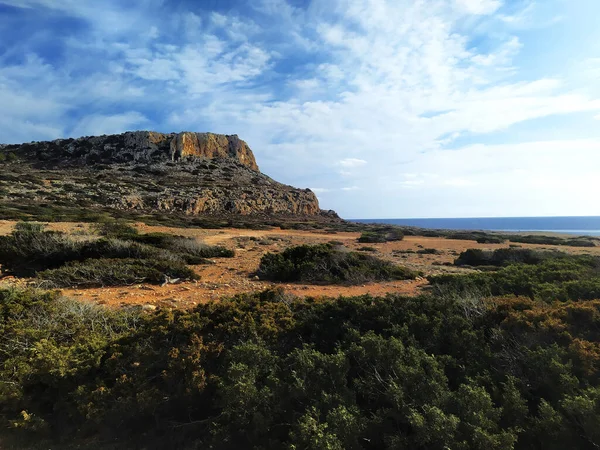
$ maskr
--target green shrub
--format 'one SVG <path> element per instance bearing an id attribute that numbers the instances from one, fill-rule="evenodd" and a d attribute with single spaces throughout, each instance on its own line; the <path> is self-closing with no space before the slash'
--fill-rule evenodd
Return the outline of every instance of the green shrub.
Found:
<path id="1" fill-rule="evenodd" d="M 379 259 L 373 256 L 344 250 L 340 250 L 328 244 L 305 245 L 288 248 L 284 252 L 277 254 L 268 253 L 263 256 L 257 273 L 261 278 L 277 281 L 298 281 L 310 283 L 331 283 L 356 284 L 379 280 L 409 279 L 414 278 L 418 275 L 409 269 L 397 266 L 390 262 Z"/>
<path id="2" fill-rule="evenodd" d="M 442 253 L 438 250 L 433 248 L 424 248 L 416 251 L 417 254 L 423 254 L 423 255 L 427 254 L 438 255 Z"/>
<path id="3" fill-rule="evenodd" d="M 368 232 L 363 232 L 359 238 L 358 237 L 358 242 L 363 243 L 382 243 L 386 242 L 385 236 L 382 234 L 374 232 L 370 232 L 366 231 Z"/>
<path id="4" fill-rule="evenodd" d="M 159 248 L 167 250 L 181 257 L 189 264 L 199 264 L 205 262 L 205 258 L 224 257 L 235 257 L 234 251 L 221 246 L 211 246 L 197 241 L 196 239 L 170 235 L 165 233 L 150 233 L 148 234 L 142 234 L 129 238 L 133 241 L 150 245 Z"/>
<path id="5" fill-rule="evenodd" d="M 482 244 L 501 244 L 505 242 L 507 238 L 487 235 L 487 236 L 480 237 L 476 239 L 476 242 Z"/>
<path id="6" fill-rule="evenodd" d="M 383 243 L 393 241 L 401 241 L 404 237 L 403 233 L 398 229 L 382 229 L 384 230 L 368 231 L 364 231 L 358 239 L 358 242 L 363 243 Z"/>
<path id="7" fill-rule="evenodd" d="M 496 296 L 509 295 L 525 296 L 545 301 L 587 300 L 600 298 L 600 258 L 589 255 L 572 255 L 556 252 L 530 252 L 523 249 L 501 249 L 507 251 L 501 253 L 497 260 L 493 259 L 494 253 L 482 253 L 478 250 L 467 253 L 467 260 L 480 264 L 479 268 L 493 266 L 498 269 L 491 272 L 460 275 L 436 275 L 428 277 L 431 284 L 437 288 L 451 289 L 462 292 L 472 289 L 479 289 Z"/>
<path id="8" fill-rule="evenodd" d="M 97 233 L 103 236 L 117 238 L 121 238 L 125 239 L 133 237 L 138 235 L 138 231 L 135 227 L 124 220 L 110 220 L 94 224 L 94 228 Z"/>
<path id="9" fill-rule="evenodd" d="M 278 289 L 200 305 L 189 311 L 157 311 L 143 316 L 130 310 L 112 310 L 68 300 L 54 294 L 34 291 L 0 290 L 0 439 L 6 448 L 211 448 L 217 450 L 240 448 L 280 449 L 284 448 L 382 450 L 391 448 L 524 450 L 534 448 L 593 448 L 600 422 L 600 396 L 597 348 L 600 338 L 600 301 L 546 305 L 523 299 L 487 299 L 480 295 L 442 295 L 408 298 L 395 295 L 379 298 L 368 296 L 332 299 L 294 299 Z"/>
<path id="10" fill-rule="evenodd" d="M 595 239 L 586 237 L 572 238 L 564 238 L 551 236 L 533 235 L 511 235 L 507 237 L 511 242 L 544 245 L 558 245 L 580 247 L 595 247 Z"/>
<path id="11" fill-rule="evenodd" d="M 37 275 L 45 287 L 61 288 L 72 287 L 93 287 L 116 286 L 144 283 L 151 283 L 158 284 L 164 282 L 166 277 L 187 280 L 199 279 L 195 272 L 183 264 L 176 261 L 132 259 L 89 259 L 82 262 L 71 262 L 61 267 L 40 272 Z"/>
<path id="12" fill-rule="evenodd" d="M 25 222 L 17 224 L 11 235 L 5 236 L 0 236 L 0 263 L 4 271 L 9 271 L 19 276 L 32 276 L 36 271 L 59 266 L 67 262 L 78 258 L 84 243 L 72 239 L 62 233 L 43 231 L 43 225 Z"/>
<path id="13" fill-rule="evenodd" d="M 538 264 L 543 261 L 550 259 L 571 258 L 568 254 L 556 251 L 548 251 L 520 248 L 501 248 L 493 251 L 477 249 L 469 249 L 461 253 L 454 263 L 459 266 L 463 265 L 476 266 L 498 266 L 522 263 L 525 264 Z"/>

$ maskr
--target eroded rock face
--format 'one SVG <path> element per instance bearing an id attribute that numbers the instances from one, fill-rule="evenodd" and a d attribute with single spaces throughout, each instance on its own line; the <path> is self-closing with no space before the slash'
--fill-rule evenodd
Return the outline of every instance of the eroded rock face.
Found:
<path id="1" fill-rule="evenodd" d="M 183 132 L 177 134 L 171 139 L 170 146 L 170 154 L 173 161 L 190 156 L 210 159 L 225 158 L 231 158 L 254 170 L 259 170 L 253 154 L 247 144 L 236 135 L 229 136 L 210 133 L 201 133 Z"/>
<path id="2" fill-rule="evenodd" d="M 260 172 L 252 152 L 246 143 L 235 135 L 229 136 L 210 133 L 197 133 L 187 132 L 166 134 L 148 131 L 138 131 L 109 136 L 87 137 L 0 147 L 0 151 L 15 153 L 18 162 L 0 164 L 0 172 L 12 173 L 11 178 L 20 181 L 2 184 L 0 179 L 0 201 L 30 201 L 38 203 L 54 202 L 85 207 L 106 207 L 124 210 L 218 216 L 225 215 L 285 215 L 337 217 L 333 212 L 320 211 L 317 196 L 308 189 L 299 189 L 279 183 Z"/>
<path id="3" fill-rule="evenodd" d="M 254 156 L 248 145 L 236 135 L 225 135 L 210 133 L 200 133 L 186 132 L 165 134 L 151 131 L 136 131 L 116 135 L 84 137 L 76 139 L 64 139 L 47 142 L 38 142 L 19 146 L 21 153 L 27 153 L 49 163 L 68 165 L 106 163 L 119 163 L 133 161 L 146 163 L 169 160 L 176 161 L 187 158 L 216 159 L 231 159 L 255 171 L 259 170 Z"/>

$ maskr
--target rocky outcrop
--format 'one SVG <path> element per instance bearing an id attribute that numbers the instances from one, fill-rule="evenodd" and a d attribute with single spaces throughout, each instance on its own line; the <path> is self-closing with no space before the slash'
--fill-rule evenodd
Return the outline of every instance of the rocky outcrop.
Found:
<path id="1" fill-rule="evenodd" d="M 316 195 L 308 189 L 299 189 L 279 183 L 259 171 L 254 155 L 246 143 L 235 135 L 229 136 L 210 133 L 197 133 L 187 132 L 166 134 L 148 131 L 138 131 L 109 136 L 102 136 L 3 146 L 0 153 L 17 155 L 0 162 L 0 184 L 0 202 L 31 202 L 37 204 L 59 204 L 147 212 L 179 213 L 194 216 L 267 216 L 271 215 L 318 216 L 335 219 L 336 213 L 321 211 Z"/>
<path id="2" fill-rule="evenodd" d="M 174 161 L 187 157 L 196 157 L 212 159 L 221 158 L 231 158 L 254 170 L 259 170 L 252 152 L 246 143 L 236 135 L 228 136 L 210 133 L 198 133 L 184 132 L 176 135 L 171 139 L 170 146 L 171 159 Z"/>
<path id="3" fill-rule="evenodd" d="M 225 135 L 210 133 L 200 133 L 186 132 L 165 134 L 151 131 L 136 131 L 116 135 L 83 137 L 76 139 L 62 139 L 46 142 L 38 142 L 17 146 L 20 154 L 34 157 L 43 162 L 49 167 L 53 165 L 78 165 L 104 163 L 120 163 L 134 161 L 140 163 L 147 163 L 171 160 L 176 161 L 187 158 L 210 159 L 228 159 L 233 160 L 255 171 L 259 170 L 254 156 L 248 145 L 236 135 Z"/>

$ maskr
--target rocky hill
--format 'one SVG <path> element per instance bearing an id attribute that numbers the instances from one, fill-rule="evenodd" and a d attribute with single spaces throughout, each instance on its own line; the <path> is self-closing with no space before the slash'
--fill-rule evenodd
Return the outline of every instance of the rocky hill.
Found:
<path id="1" fill-rule="evenodd" d="M 0 145 L 0 203 L 13 208 L 29 203 L 33 209 L 37 205 L 46 205 L 88 208 L 105 208 L 130 211 L 176 213 L 201 216 L 314 216 L 334 218 L 336 213 L 322 211 L 314 193 L 308 189 L 297 189 L 277 182 L 260 172 L 254 156 L 248 145 L 236 135 L 185 132 L 166 134 L 148 131 L 137 131 L 115 135 L 87 137 L 14 145 Z"/>

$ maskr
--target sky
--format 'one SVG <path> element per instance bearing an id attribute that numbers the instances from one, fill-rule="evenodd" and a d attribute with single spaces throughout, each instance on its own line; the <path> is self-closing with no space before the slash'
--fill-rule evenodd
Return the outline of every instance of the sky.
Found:
<path id="1" fill-rule="evenodd" d="M 315 191 L 323 209 L 335 209 L 343 218 L 402 218 L 600 215 L 600 26 L 600 0 L 47 0 L 0 0 L 0 143 L 15 143 L 142 130 L 166 132 L 192 131 L 237 134 L 251 146 L 262 171 L 280 182 Z"/>

